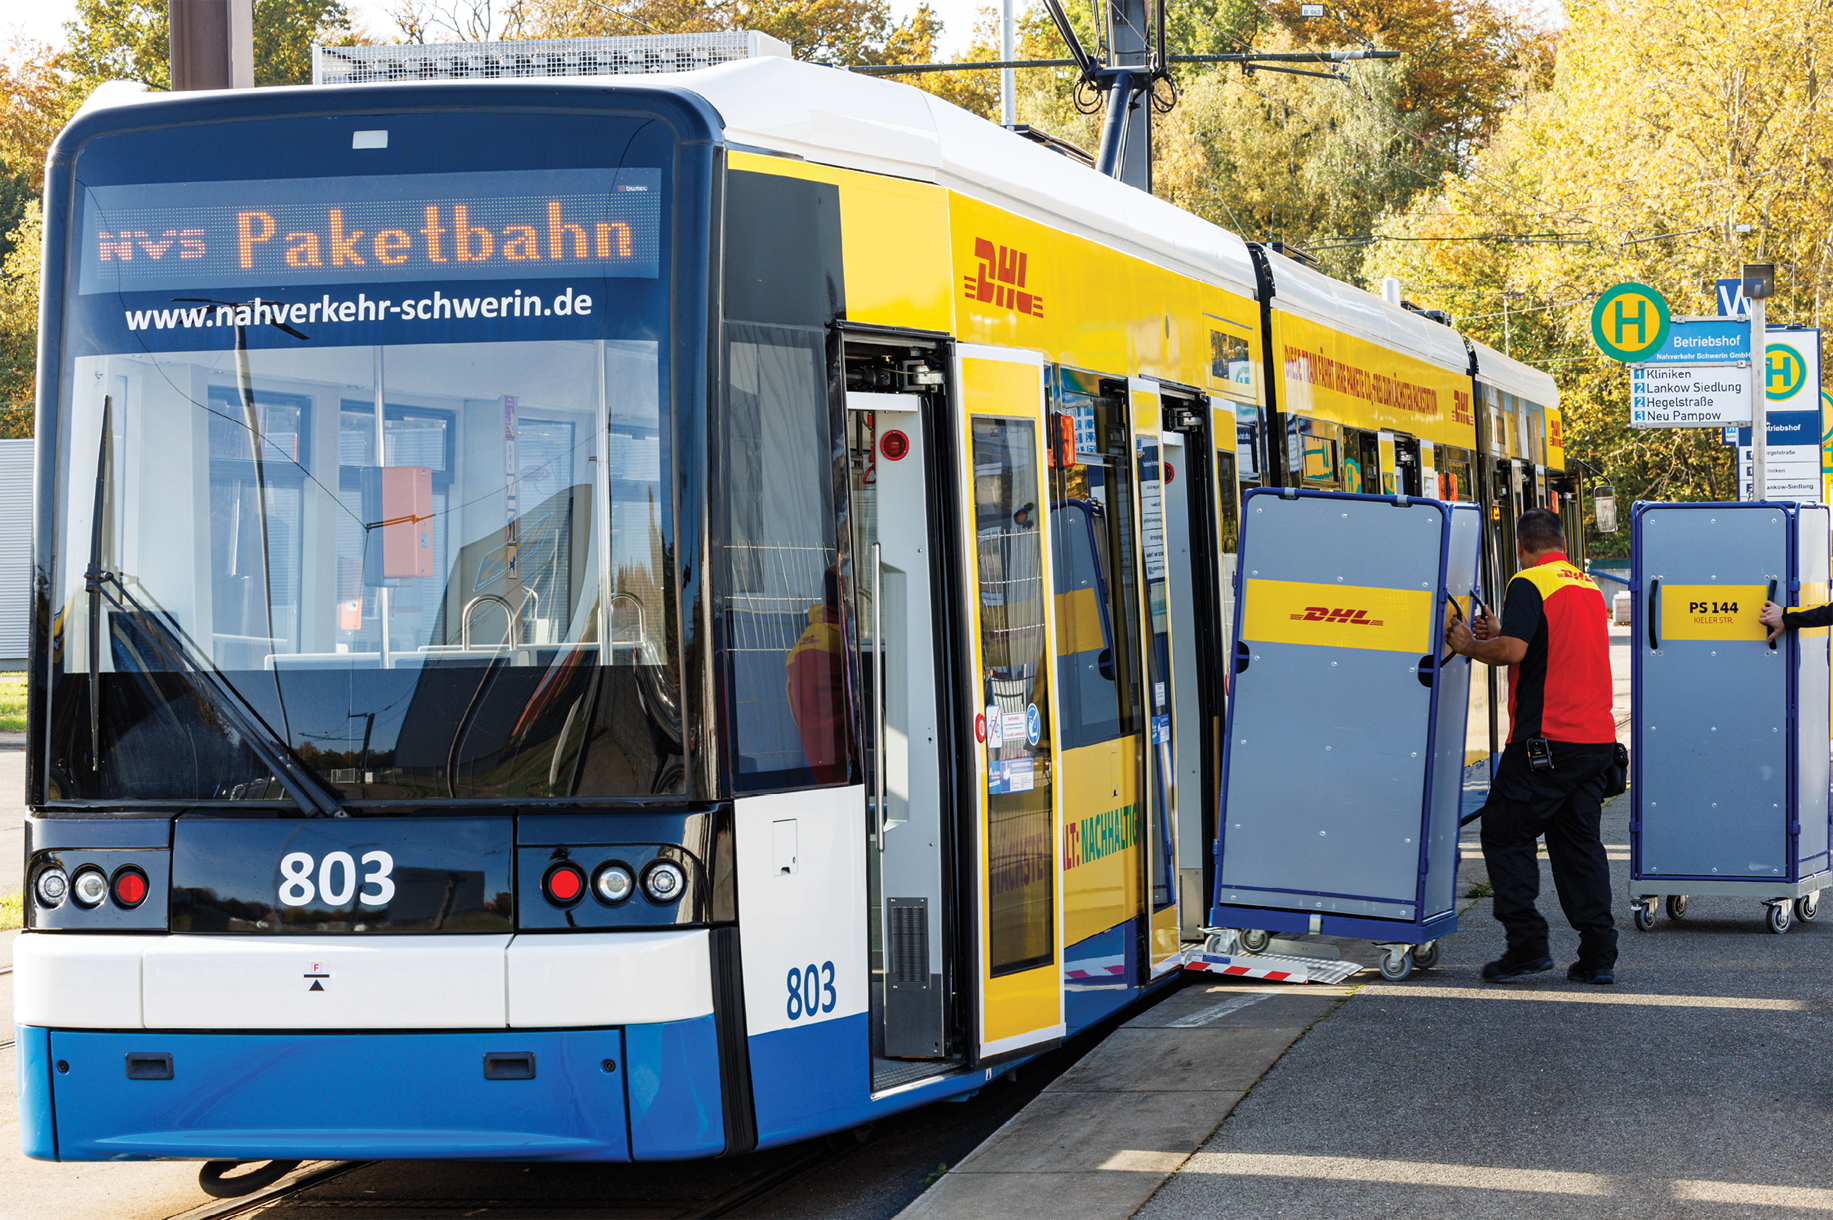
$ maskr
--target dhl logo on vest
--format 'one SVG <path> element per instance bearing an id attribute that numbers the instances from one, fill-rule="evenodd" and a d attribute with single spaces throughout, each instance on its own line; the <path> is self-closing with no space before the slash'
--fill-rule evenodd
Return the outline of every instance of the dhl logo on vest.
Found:
<path id="1" fill-rule="evenodd" d="M 1429 651 L 1434 597 L 1431 591 L 1323 584 L 1249 578 L 1245 583 L 1242 612 L 1242 639 L 1246 641 L 1423 653 Z"/>
<path id="2" fill-rule="evenodd" d="M 1475 432 L 1468 373 L 1442 368 L 1277 309 L 1273 313 L 1273 347 L 1282 382 L 1282 407 L 1287 412 L 1364 429 L 1397 431 L 1442 444 L 1474 448 Z"/>

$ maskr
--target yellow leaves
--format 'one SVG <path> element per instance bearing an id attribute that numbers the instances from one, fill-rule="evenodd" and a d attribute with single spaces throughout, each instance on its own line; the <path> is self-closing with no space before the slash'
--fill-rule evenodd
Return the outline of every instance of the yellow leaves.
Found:
<path id="1" fill-rule="evenodd" d="M 10 172 L 27 175 L 35 192 L 42 191 L 45 155 L 50 143 L 73 109 L 67 94 L 58 54 L 48 45 L 16 35 L 0 57 L 0 160 Z"/>
<path id="2" fill-rule="evenodd" d="M 14 234 L 15 246 L 0 267 L 0 439 L 32 435 L 32 405 L 38 319 L 40 250 L 42 242 L 42 215 L 39 202 L 32 200 Z"/>

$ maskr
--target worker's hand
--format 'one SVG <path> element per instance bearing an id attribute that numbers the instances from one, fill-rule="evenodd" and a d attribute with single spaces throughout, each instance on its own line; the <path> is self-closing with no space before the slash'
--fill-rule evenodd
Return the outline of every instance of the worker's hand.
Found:
<path id="1" fill-rule="evenodd" d="M 1760 622 L 1768 629 L 1768 640 L 1772 642 L 1784 631 L 1783 618 L 1783 608 L 1772 601 L 1766 601 L 1759 615 Z"/>
<path id="2" fill-rule="evenodd" d="M 1446 637 L 1447 646 L 1455 653 L 1461 655 L 1469 655 L 1476 641 L 1468 624 L 1464 620 L 1453 621 L 1447 630 Z"/>
<path id="3" fill-rule="evenodd" d="M 1486 608 L 1471 617 L 1471 631 L 1475 639 L 1485 641 L 1496 637 L 1499 630 L 1493 618 Z"/>

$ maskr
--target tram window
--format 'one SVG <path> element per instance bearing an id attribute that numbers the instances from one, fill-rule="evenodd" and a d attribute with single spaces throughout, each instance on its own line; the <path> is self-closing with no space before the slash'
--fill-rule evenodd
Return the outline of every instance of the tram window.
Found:
<path id="1" fill-rule="evenodd" d="M 1346 428 L 1344 432 L 1344 466 L 1343 491 L 1354 493 L 1379 494 L 1381 487 L 1378 433 Z"/>
<path id="2" fill-rule="evenodd" d="M 727 327 L 727 398 L 722 443 L 725 510 L 723 621 L 731 676 L 734 784 L 741 791 L 776 790 L 848 782 L 853 754 L 837 544 L 836 477 L 823 335 L 820 331 L 733 323 Z"/>
<path id="3" fill-rule="evenodd" d="M 1054 955 L 1053 812 L 1048 679 L 1051 667 L 1045 651 L 1047 602 L 1043 580 L 1041 499 L 1034 424 L 1022 419 L 974 418 L 971 439 L 977 549 L 979 635 L 984 705 L 1027 722 L 1027 734 L 1006 736 L 1000 746 L 990 749 L 987 810 L 989 925 L 989 969 L 995 976 L 1048 963 Z M 1034 720 L 1041 726 L 1036 742 L 1029 741 L 1029 723 Z"/>
<path id="4" fill-rule="evenodd" d="M 1248 339 L 1211 328 L 1209 333 L 1211 350 L 1210 375 L 1213 380 L 1250 392 L 1252 385 L 1252 369 Z"/>
<path id="5" fill-rule="evenodd" d="M 1475 502 L 1475 487 L 1472 477 L 1472 451 L 1458 447 L 1441 445 L 1437 449 L 1436 455 L 1439 466 L 1439 498 L 1448 501 Z"/>
<path id="6" fill-rule="evenodd" d="M 1291 472 L 1299 477 L 1306 486 L 1335 490 L 1340 488 L 1342 473 L 1342 429 L 1333 423 L 1296 416 L 1288 417 L 1288 460 Z"/>
<path id="7" fill-rule="evenodd" d="M 660 344 L 653 340 L 560 341 L 252 349 L 241 364 L 234 350 L 79 357 L 77 378 L 109 395 L 112 451 L 103 562 L 171 623 L 305 760 L 351 801 L 647 795 L 684 789 L 667 561 L 672 540 L 659 408 Z M 245 748 L 225 738 L 142 624 L 113 613 L 100 648 L 104 765 L 88 765 L 87 734 L 63 733 L 54 761 L 63 795 L 86 798 L 283 799 Z M 51 696 L 54 720 L 86 724 L 88 638 L 68 650 Z M 74 417 L 88 460 L 68 465 L 60 485 L 71 506 L 92 501 L 101 397 Z M 65 511 L 58 581 L 80 605 L 88 520 Z M 241 386 L 251 386 L 265 445 L 261 472 L 253 461 Z M 419 552 L 410 564 L 371 561 L 405 533 Z"/>

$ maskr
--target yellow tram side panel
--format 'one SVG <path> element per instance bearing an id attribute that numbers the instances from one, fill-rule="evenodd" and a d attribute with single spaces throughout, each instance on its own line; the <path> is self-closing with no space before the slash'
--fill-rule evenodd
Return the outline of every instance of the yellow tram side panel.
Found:
<path id="1" fill-rule="evenodd" d="M 735 151 L 728 154 L 728 168 L 835 184 L 839 187 L 847 317 L 849 321 L 940 332 L 952 331 L 953 314 L 948 281 L 949 222 L 946 190 L 940 186 L 887 176 Z"/>
<path id="2" fill-rule="evenodd" d="M 1144 822 L 1133 762 L 1141 748 L 1142 736 L 1134 734 L 1064 752 L 1061 773 L 1064 940 L 1072 946 L 1136 917 L 1142 908 L 1140 857 Z"/>
<path id="3" fill-rule="evenodd" d="M 1470 376 L 1466 372 L 1448 370 L 1335 329 L 1323 323 L 1275 309 L 1272 316 L 1272 343 L 1284 412 L 1375 432 L 1400 432 L 1439 444 L 1475 449 L 1475 429 Z"/>

